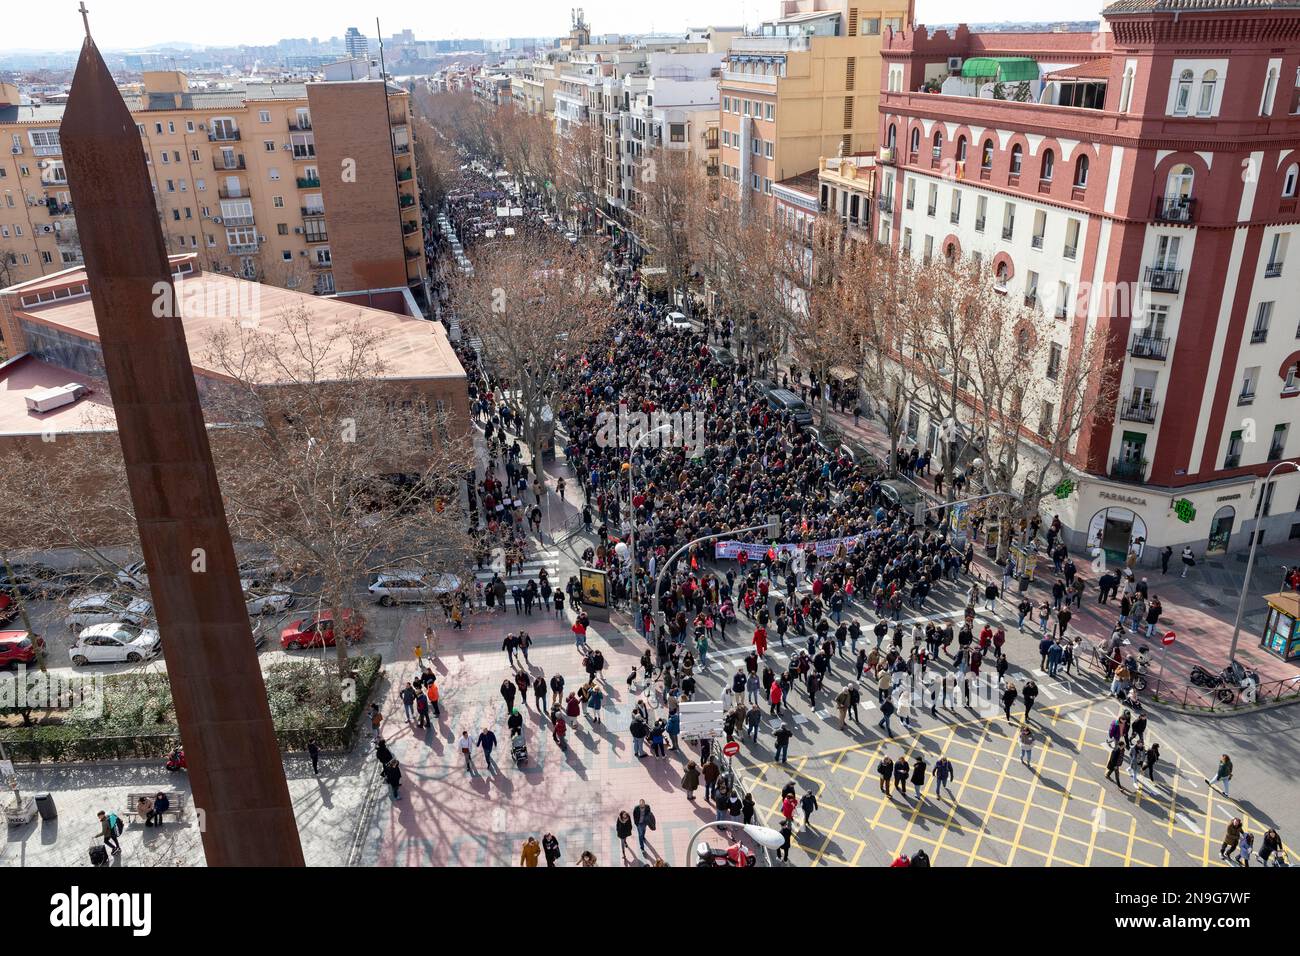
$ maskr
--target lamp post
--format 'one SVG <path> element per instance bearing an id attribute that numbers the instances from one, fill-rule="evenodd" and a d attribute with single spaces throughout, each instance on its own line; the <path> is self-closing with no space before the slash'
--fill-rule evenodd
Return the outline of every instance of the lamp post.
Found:
<path id="1" fill-rule="evenodd" d="M 738 827 L 763 848 L 766 860 L 771 865 L 770 851 L 780 848 L 784 843 L 784 839 L 778 831 L 768 827 L 751 824 L 742 824 Z M 697 838 L 707 829 L 729 827 L 734 828 L 738 825 L 727 821 L 708 821 L 697 828 L 692 834 L 688 842 L 688 852 L 695 851 Z"/>
<path id="2" fill-rule="evenodd" d="M 1247 565 L 1235 618 L 1229 654 L 1229 665 L 1235 663 L 1241 623 L 1247 598 L 1259 538 L 1258 527 L 1260 518 L 1257 518 L 1252 533 Z M 1274 465 L 1266 475 L 1263 494 L 1267 494 L 1269 483 L 1280 468 L 1287 467 L 1300 471 L 1300 465 L 1295 461 L 1280 461 Z M 1261 516 L 1263 510 L 1261 501 Z"/>
<path id="3" fill-rule="evenodd" d="M 678 558 L 689 549 L 704 542 L 733 535 L 762 530 L 767 531 L 770 538 L 774 539 L 778 536 L 780 528 L 780 518 L 774 515 L 769 517 L 767 523 L 736 529 L 732 529 L 717 533 L 698 537 L 688 542 L 676 550 L 667 560 L 653 582 L 652 609 L 652 616 L 656 637 L 659 629 L 662 625 L 660 605 L 661 584 L 669 569 Z M 656 640 L 656 652 L 658 646 Z"/>

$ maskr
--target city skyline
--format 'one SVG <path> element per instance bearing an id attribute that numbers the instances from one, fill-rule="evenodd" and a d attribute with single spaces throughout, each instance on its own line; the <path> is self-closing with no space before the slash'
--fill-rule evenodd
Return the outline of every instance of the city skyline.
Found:
<path id="1" fill-rule="evenodd" d="M 159 0 L 101 0 L 88 6 L 91 27 L 102 50 L 133 50 L 168 44 L 189 44 L 201 46 L 267 46 L 288 38 L 342 38 L 347 28 L 354 25 L 373 42 L 376 15 L 386 37 L 410 28 L 420 40 L 560 36 L 568 29 L 571 4 L 543 5 L 507 0 L 489 15 L 476 9 L 439 9 L 437 13 L 381 0 L 359 15 L 355 7 L 330 0 L 316 5 L 310 22 L 290 8 L 256 6 L 244 0 L 233 2 L 233 16 L 207 24 L 200 38 L 191 38 Z M 752 26 L 777 16 L 777 0 L 666 0 L 640 12 L 610 0 L 584 0 L 582 7 L 594 34 L 680 33 L 689 27 L 742 24 Z M 68 2 L 53 12 L 45 8 L 21 7 L 6 14 L 10 36 L 26 38 L 0 52 L 65 52 L 77 48 L 83 31 L 77 6 Z M 917 23 L 1041 21 L 1043 8 L 1026 0 L 1009 0 L 978 12 L 957 0 L 916 0 Z M 1096 20 L 1104 3 L 1093 0 L 1067 0 L 1053 7 L 1053 21 Z M 59 43 L 33 44 L 32 38 L 58 36 Z"/>

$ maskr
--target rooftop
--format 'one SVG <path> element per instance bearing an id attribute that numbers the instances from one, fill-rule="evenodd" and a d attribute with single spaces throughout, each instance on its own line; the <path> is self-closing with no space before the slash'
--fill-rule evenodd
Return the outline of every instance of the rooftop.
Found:
<path id="1" fill-rule="evenodd" d="M 1103 8 L 1103 17 L 1115 14 L 1153 13 L 1174 12 L 1233 12 L 1278 9 L 1300 9 L 1300 0 L 1119 0 Z"/>
<path id="2" fill-rule="evenodd" d="M 116 425 L 107 387 L 85 376 L 24 353 L 0 365 L 0 434 L 10 436 L 34 435 L 112 430 Z M 91 390 L 89 394 L 74 402 L 44 413 L 37 413 L 28 409 L 26 399 L 39 391 L 72 383 L 84 385 Z"/>

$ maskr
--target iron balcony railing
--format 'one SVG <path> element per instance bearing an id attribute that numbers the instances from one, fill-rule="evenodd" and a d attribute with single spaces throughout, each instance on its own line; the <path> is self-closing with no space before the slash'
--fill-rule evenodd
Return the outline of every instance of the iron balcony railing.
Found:
<path id="1" fill-rule="evenodd" d="M 1194 221 L 1196 200 L 1190 197 L 1176 196 L 1161 196 L 1156 201 L 1155 217 L 1156 221 L 1189 223 Z"/>
<path id="2" fill-rule="evenodd" d="M 1146 267 L 1145 272 L 1145 281 L 1151 291 L 1164 293 L 1177 294 L 1180 289 L 1183 270 L 1161 267 Z"/>
<path id="3" fill-rule="evenodd" d="M 1130 397 L 1122 401 L 1120 419 L 1145 424 L 1154 424 L 1158 409 L 1158 403 Z"/>
<path id="4" fill-rule="evenodd" d="M 1167 359 L 1170 339 L 1166 337 L 1149 335 L 1139 333 L 1132 336 L 1130 347 L 1130 353 L 1132 357 L 1163 361 Z"/>
<path id="5" fill-rule="evenodd" d="M 1125 481 L 1136 482 L 1145 482 L 1146 469 L 1148 462 L 1144 459 L 1135 460 L 1131 459 L 1116 458 L 1112 460 L 1109 473 L 1112 478 Z"/>

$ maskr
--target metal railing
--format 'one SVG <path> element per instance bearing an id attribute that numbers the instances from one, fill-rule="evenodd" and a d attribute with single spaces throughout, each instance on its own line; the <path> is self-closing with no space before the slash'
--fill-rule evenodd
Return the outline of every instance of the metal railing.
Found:
<path id="1" fill-rule="evenodd" d="M 1167 359 L 1170 338 L 1140 334 L 1133 334 L 1130 345 L 1130 353 L 1132 357 L 1163 361 Z"/>
<path id="2" fill-rule="evenodd" d="M 1153 292 L 1171 293 L 1175 294 L 1179 292 L 1183 270 L 1161 267 L 1145 267 L 1145 282 Z"/>
<path id="3" fill-rule="evenodd" d="M 1131 398 L 1126 398 L 1122 401 L 1120 417 L 1123 420 L 1153 425 L 1156 418 L 1159 403 Z"/>
<path id="4" fill-rule="evenodd" d="M 1173 197 L 1160 197 L 1156 200 L 1155 217 L 1156 221 L 1173 222 L 1194 222 L 1196 200 L 1189 197 L 1175 196 Z"/>
<path id="5" fill-rule="evenodd" d="M 1148 463 L 1145 459 L 1133 460 L 1117 458 L 1112 460 L 1109 472 L 1110 477 L 1120 480 L 1140 483 L 1145 482 L 1146 468 Z"/>
<path id="6" fill-rule="evenodd" d="M 241 140 L 241 134 L 239 129 L 228 131 L 213 131 L 208 134 L 208 138 L 210 142 L 232 142 Z"/>

